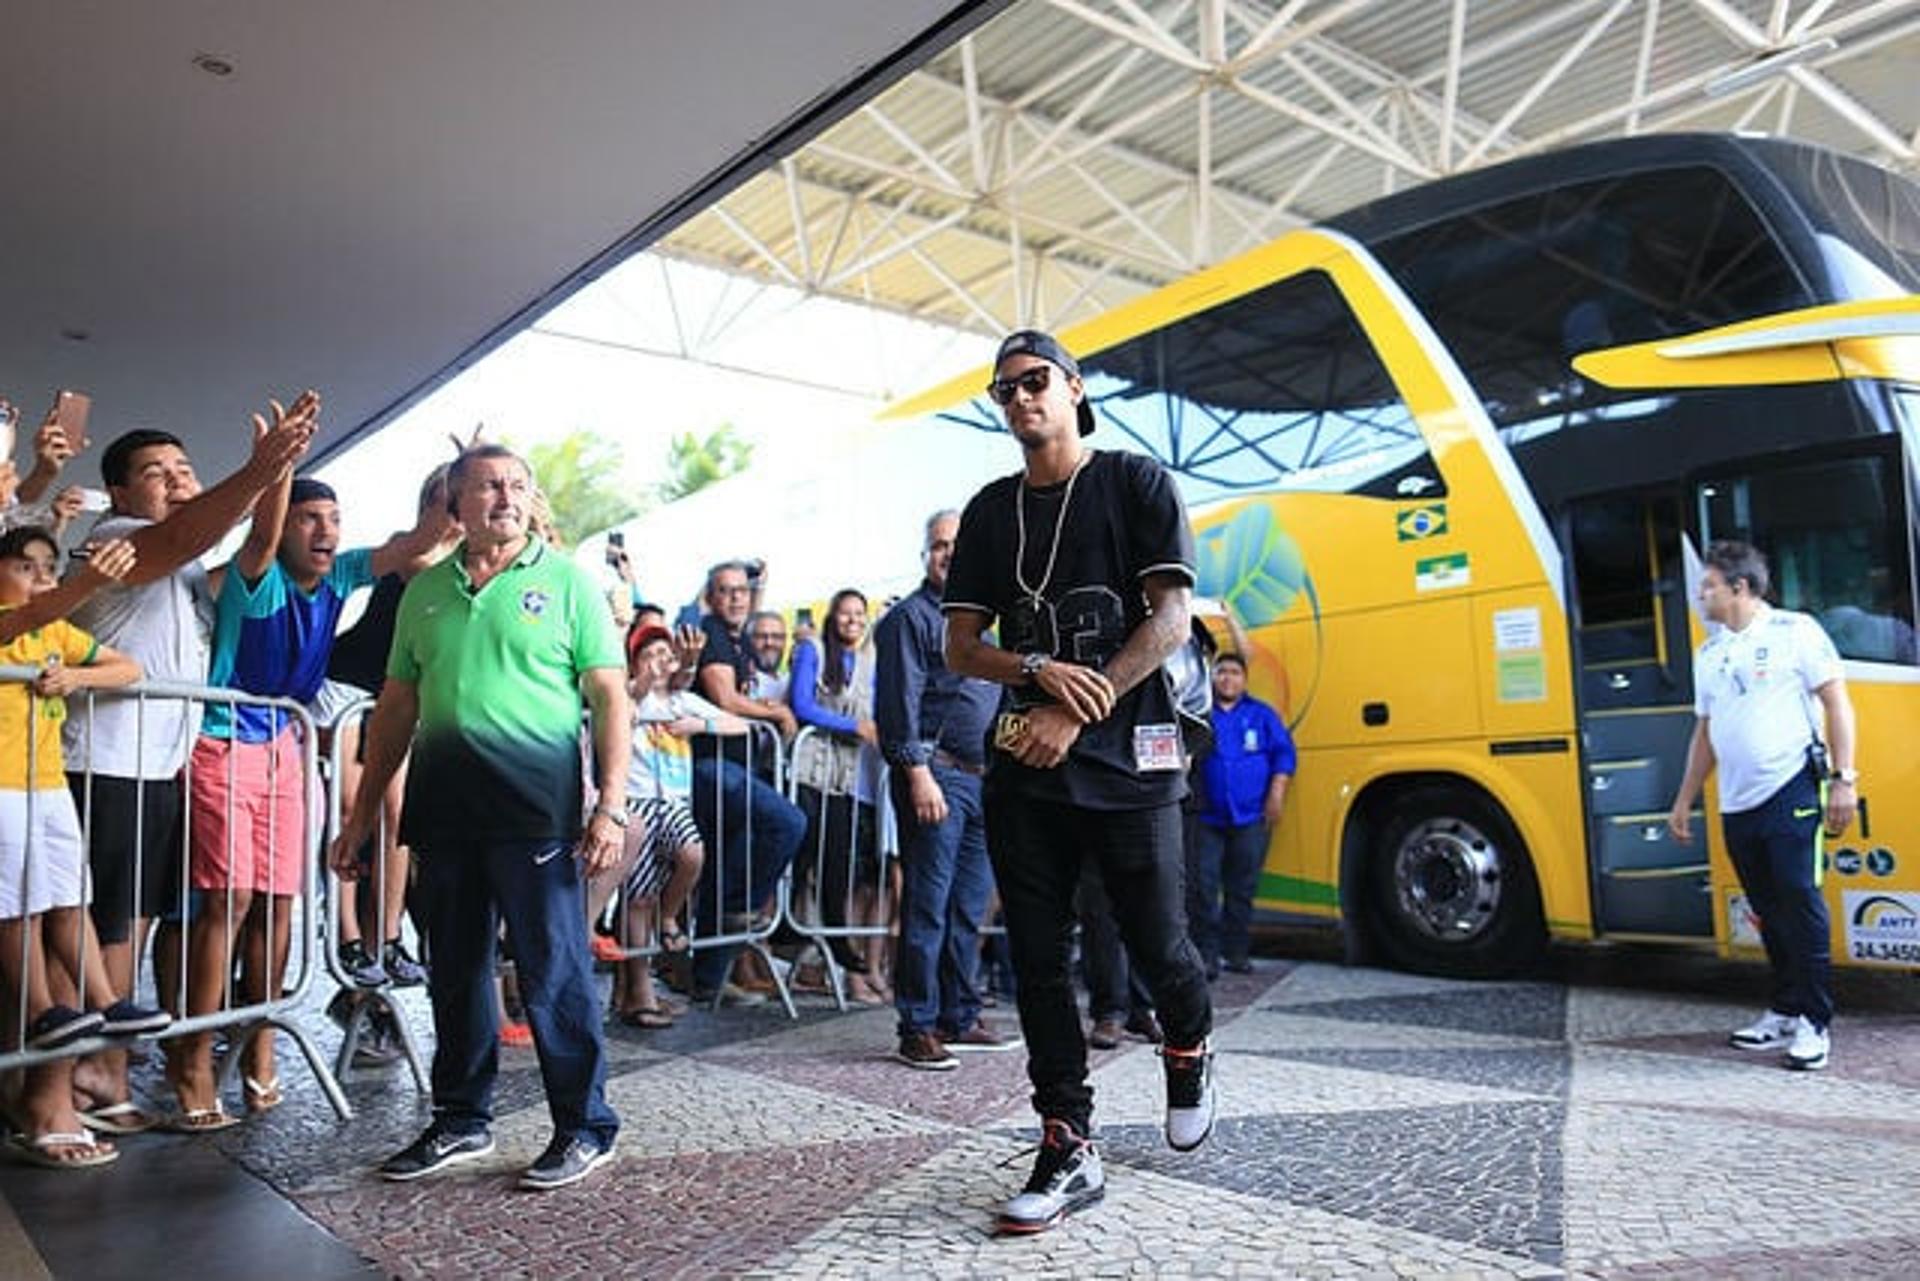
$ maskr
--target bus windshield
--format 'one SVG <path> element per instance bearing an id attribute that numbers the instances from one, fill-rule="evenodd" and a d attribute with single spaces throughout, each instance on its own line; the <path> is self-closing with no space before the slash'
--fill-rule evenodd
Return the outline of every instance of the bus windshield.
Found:
<path id="1" fill-rule="evenodd" d="M 1847 156 L 1809 148 L 1784 149 L 1772 166 L 1813 225 L 1822 254 L 1842 291 L 1852 297 L 1873 298 L 1920 292 L 1920 186 L 1896 174 Z"/>
<path id="2" fill-rule="evenodd" d="M 1749 203 L 1720 170 L 1697 166 L 1638 172 L 1531 194 L 1372 243 L 1369 247 L 1407 291 L 1462 367 L 1496 426 L 1537 434 L 1537 420 L 1610 403 L 1622 395 L 1578 377 L 1569 360 L 1584 351 L 1659 339 L 1813 304 L 1815 297 Z"/>

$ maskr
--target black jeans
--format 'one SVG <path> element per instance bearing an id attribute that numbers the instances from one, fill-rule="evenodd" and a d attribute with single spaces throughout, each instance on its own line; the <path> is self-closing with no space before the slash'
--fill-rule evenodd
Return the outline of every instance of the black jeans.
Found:
<path id="1" fill-rule="evenodd" d="M 1834 1014 L 1830 985 L 1830 921 L 1820 886 L 1823 791 L 1810 769 L 1801 773 L 1753 810 L 1723 814 L 1723 829 L 1728 852 L 1750 905 L 1759 918 L 1761 935 L 1775 981 L 1771 1008 L 1778 1013 L 1803 1016 L 1824 1030 Z"/>
<path id="2" fill-rule="evenodd" d="M 1036 1111 L 1044 1118 L 1067 1120 L 1079 1133 L 1090 1133 L 1093 1093 L 1087 1081 L 1087 1054 L 1070 972 L 1076 892 L 1083 857 L 1097 861 L 1122 939 L 1154 998 L 1169 1047 L 1190 1048 L 1200 1045 L 1211 1031 L 1212 1011 L 1204 970 L 1187 934 L 1184 906 L 1181 812 L 1177 804 L 1133 811 L 1096 811 L 1028 798 L 989 786 L 986 797 L 990 853 L 1004 904 Z"/>
<path id="3" fill-rule="evenodd" d="M 1152 1012 L 1152 998 L 1137 967 L 1131 964 L 1104 887 L 1097 859 L 1084 859 L 1077 894 L 1082 970 L 1089 997 L 1089 1014 L 1096 1023 L 1105 1020 L 1123 1022 Z"/>

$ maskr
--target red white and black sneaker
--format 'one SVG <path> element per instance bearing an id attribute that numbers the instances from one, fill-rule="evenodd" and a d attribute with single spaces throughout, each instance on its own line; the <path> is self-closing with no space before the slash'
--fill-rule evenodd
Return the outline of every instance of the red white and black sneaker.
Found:
<path id="1" fill-rule="evenodd" d="M 1067 1120 L 1047 1119 L 1034 1170 L 1023 1190 L 1004 1205 L 997 1218 L 997 1229 L 1004 1234 L 1035 1234 L 1056 1226 L 1070 1213 L 1100 1201 L 1104 1196 L 1104 1172 L 1093 1141 L 1077 1133 Z"/>

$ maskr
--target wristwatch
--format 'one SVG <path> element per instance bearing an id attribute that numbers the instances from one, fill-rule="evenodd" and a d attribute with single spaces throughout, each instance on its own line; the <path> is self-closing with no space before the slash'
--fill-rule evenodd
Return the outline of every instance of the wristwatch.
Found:
<path id="1" fill-rule="evenodd" d="M 624 810 L 603 806 L 595 806 L 590 815 L 598 815 L 606 817 L 618 827 L 624 829 L 629 826 L 629 817 Z"/>
<path id="2" fill-rule="evenodd" d="M 1035 682 L 1040 671 L 1050 664 L 1051 660 L 1049 655 L 1039 652 L 1031 652 L 1022 655 L 1020 661 L 1020 673 L 1029 685 Z"/>
<path id="3" fill-rule="evenodd" d="M 1831 781 L 1852 785 L 1857 784 L 1859 775 L 1857 770 L 1852 768 L 1835 768 L 1828 774 Z"/>

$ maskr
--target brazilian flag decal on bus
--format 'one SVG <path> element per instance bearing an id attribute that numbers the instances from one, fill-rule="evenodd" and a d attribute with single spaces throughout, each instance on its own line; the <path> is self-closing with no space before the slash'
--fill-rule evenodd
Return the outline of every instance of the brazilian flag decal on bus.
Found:
<path id="1" fill-rule="evenodd" d="M 1402 542 L 1423 540 L 1448 532 L 1448 520 L 1446 503 L 1432 503 L 1415 507 L 1399 509 L 1396 514 L 1396 528 L 1398 540 Z"/>

